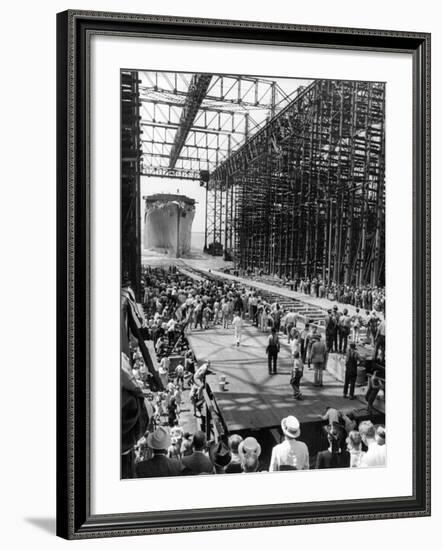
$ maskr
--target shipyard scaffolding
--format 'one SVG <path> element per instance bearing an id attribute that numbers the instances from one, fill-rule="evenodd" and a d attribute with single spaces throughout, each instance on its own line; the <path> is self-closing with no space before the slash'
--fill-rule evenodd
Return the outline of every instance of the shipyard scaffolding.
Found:
<path id="1" fill-rule="evenodd" d="M 140 201 L 140 167 L 142 150 L 141 145 L 139 85 L 140 81 L 137 71 L 121 71 L 121 78 L 121 266 L 122 283 L 129 281 L 138 301 L 141 297 L 141 224 Z"/>
<path id="2" fill-rule="evenodd" d="M 290 277 L 321 277 L 324 281 L 360 285 L 385 285 L 385 143 L 384 134 L 385 112 L 385 87 L 384 83 L 316 80 L 299 92 L 295 98 L 211 171 L 207 189 L 206 244 L 232 257 L 239 268 Z"/>
<path id="3" fill-rule="evenodd" d="M 223 254 L 225 259 L 232 258 L 233 214 L 233 202 L 228 202 L 226 191 L 220 191 L 218 186 L 208 188 L 209 175 L 253 134 L 266 124 L 269 119 L 284 108 L 291 100 L 295 92 L 293 88 L 288 91 L 275 80 L 252 76 L 236 75 L 196 74 L 140 71 L 141 83 L 139 97 L 141 107 L 142 157 L 140 171 L 141 177 L 178 179 L 184 182 L 191 180 L 198 181 L 206 188 L 205 215 L 205 232 L 204 251 L 217 256 Z"/>

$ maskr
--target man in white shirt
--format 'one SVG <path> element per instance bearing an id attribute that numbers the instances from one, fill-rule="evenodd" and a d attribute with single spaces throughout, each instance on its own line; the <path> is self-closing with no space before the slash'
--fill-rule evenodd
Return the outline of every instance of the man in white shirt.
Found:
<path id="1" fill-rule="evenodd" d="M 285 439 L 282 443 L 273 447 L 269 469 L 269 472 L 287 470 L 302 470 L 309 469 L 309 452 L 306 444 L 297 440 L 300 434 L 300 425 L 298 419 L 292 415 L 282 419 L 281 426 Z"/>
<path id="2" fill-rule="evenodd" d="M 327 407 L 324 415 L 319 415 L 322 420 L 326 420 L 330 426 L 334 426 L 332 425 L 340 422 L 341 414 L 337 409 L 331 407 Z"/>
<path id="3" fill-rule="evenodd" d="M 376 430 L 371 421 L 362 421 L 359 426 L 359 432 L 364 443 L 369 448 L 361 460 L 359 467 L 377 467 L 386 465 L 386 445 L 379 445 L 376 441 Z"/>
<path id="4" fill-rule="evenodd" d="M 242 329 L 242 319 L 239 313 L 237 312 L 236 312 L 232 322 L 232 324 L 234 328 L 236 344 L 238 346 L 240 345 Z"/>
<path id="5" fill-rule="evenodd" d="M 194 375 L 194 382 L 196 385 L 198 389 L 198 399 L 202 398 L 203 391 L 205 387 L 206 379 L 207 372 L 210 366 L 210 361 L 207 361 L 207 362 L 200 366 L 196 371 Z"/>

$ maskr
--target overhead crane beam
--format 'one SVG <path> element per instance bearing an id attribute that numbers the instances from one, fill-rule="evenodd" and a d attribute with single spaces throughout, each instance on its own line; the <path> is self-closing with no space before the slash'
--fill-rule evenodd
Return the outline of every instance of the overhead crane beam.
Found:
<path id="1" fill-rule="evenodd" d="M 194 74 L 189 85 L 188 94 L 182 112 L 172 148 L 170 156 L 169 167 L 173 169 L 184 145 L 190 130 L 194 122 L 196 116 L 209 87 L 213 75 L 201 74 Z"/>
<path id="2" fill-rule="evenodd" d="M 244 133 L 236 130 L 218 130 L 218 129 L 201 126 L 191 126 L 187 131 L 186 137 L 191 132 L 201 133 L 205 133 L 217 135 L 229 135 L 233 133 L 240 135 L 244 135 Z M 181 123 L 176 123 L 170 122 L 162 123 L 143 121 L 142 120 L 141 125 L 143 126 L 164 128 L 168 129 L 172 129 L 176 128 L 178 133 L 181 127 Z M 174 141 L 175 146 L 176 141 Z"/>

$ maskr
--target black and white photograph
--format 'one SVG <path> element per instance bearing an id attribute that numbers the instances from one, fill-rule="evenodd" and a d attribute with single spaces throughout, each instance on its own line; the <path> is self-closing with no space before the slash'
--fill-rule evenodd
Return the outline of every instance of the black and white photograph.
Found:
<path id="1" fill-rule="evenodd" d="M 385 137 L 386 82 L 305 78 L 283 78 L 269 75 L 168 72 L 145 69 L 120 70 L 121 142 L 121 363 L 121 479 L 215 474 L 274 473 L 289 470 L 383 468 L 387 463 L 385 239 L 386 200 Z"/>

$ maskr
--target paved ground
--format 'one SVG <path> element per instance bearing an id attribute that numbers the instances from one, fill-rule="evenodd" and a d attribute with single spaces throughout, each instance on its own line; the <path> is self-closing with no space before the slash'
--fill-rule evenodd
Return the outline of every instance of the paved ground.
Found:
<path id="1" fill-rule="evenodd" d="M 304 401 L 295 401 L 292 396 L 292 390 L 289 384 L 291 363 L 289 349 L 285 338 L 281 338 L 281 351 L 278 362 L 278 375 L 268 375 L 267 359 L 265 349 L 268 336 L 249 324 L 244 327 L 240 348 L 236 346 L 232 330 L 219 327 L 189 333 L 188 338 L 199 362 L 210 360 L 213 374 L 208 376 L 207 380 L 214 394 L 229 431 L 279 426 L 281 419 L 290 414 L 297 416 L 301 423 L 316 422 L 327 406 L 348 411 L 365 407 L 364 399 L 350 401 L 342 397 L 343 385 L 327 372 L 324 373 L 324 388 L 313 387 L 313 370 L 305 369 L 301 385 Z M 222 375 L 226 376 L 228 384 L 225 391 L 220 390 L 219 382 Z"/>

